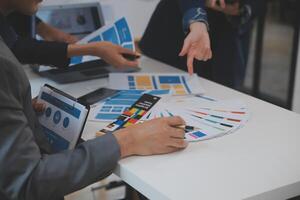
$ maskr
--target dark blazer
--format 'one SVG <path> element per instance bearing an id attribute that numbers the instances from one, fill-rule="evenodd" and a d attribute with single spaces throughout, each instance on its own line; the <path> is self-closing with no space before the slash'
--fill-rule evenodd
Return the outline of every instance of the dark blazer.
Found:
<path id="1" fill-rule="evenodd" d="M 19 61 L 24 64 L 33 64 L 48 65 L 58 67 L 64 67 L 69 66 L 70 60 L 67 56 L 67 52 L 68 44 L 61 42 L 53 42 L 39 41 L 32 38 L 31 33 L 31 17 L 29 16 L 16 13 L 12 13 L 12 14 L 5 18 L 2 16 L 0 16 L 0 25 L 1 29 L 0 31 L 0 35 L 8 46 L 12 51 Z M 15 35 L 14 39 L 12 39 L 11 35 Z M 40 22 L 38 19 L 36 23 Z"/>
<path id="2" fill-rule="evenodd" d="M 44 200 L 54 200 L 59 199 L 65 195 L 80 189 L 101 179 L 111 174 L 117 163 L 120 157 L 120 151 L 119 146 L 114 136 L 110 134 L 82 143 L 75 149 L 52 154 L 32 106 L 32 100 L 30 84 L 22 66 L 0 37 L 0 142 L 0 195 L 1 199 Z M 43 152 L 49 152 L 48 154 Z"/>

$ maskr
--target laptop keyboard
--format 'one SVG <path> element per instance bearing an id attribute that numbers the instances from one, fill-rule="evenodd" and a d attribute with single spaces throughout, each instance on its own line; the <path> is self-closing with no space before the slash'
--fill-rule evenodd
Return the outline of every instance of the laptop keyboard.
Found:
<path id="1" fill-rule="evenodd" d="M 81 71 L 80 73 L 84 74 L 86 76 L 96 76 L 100 74 L 106 75 L 107 76 L 109 72 L 108 70 L 104 69 L 97 69 L 93 70 Z"/>

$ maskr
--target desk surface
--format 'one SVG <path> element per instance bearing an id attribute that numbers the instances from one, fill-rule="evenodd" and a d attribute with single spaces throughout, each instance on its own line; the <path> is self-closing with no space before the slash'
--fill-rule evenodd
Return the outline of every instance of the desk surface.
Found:
<path id="1" fill-rule="evenodd" d="M 286 199 L 300 194 L 300 115 L 294 113 L 203 79 L 199 79 L 208 95 L 222 99 L 239 98 L 246 102 L 252 114 L 250 121 L 244 127 L 233 134 L 207 141 L 192 144 L 184 151 L 166 155 L 142 157 L 132 157 L 120 161 L 115 173 L 132 186 L 151 199 L 159 200 L 164 199 L 180 200 L 185 199 L 225 200 L 248 199 Z M 102 79 L 64 85 L 58 85 L 49 80 L 36 76 L 27 69 L 32 85 L 33 94 L 37 94 L 40 86 L 47 82 L 75 96 L 79 96 L 87 92 L 107 84 L 107 79 Z M 142 57 L 141 62 L 142 72 L 181 72 L 175 69 L 148 58 Z M 94 133 L 106 124 L 89 121 L 84 131 L 84 139 L 90 139 L 94 137 Z"/>

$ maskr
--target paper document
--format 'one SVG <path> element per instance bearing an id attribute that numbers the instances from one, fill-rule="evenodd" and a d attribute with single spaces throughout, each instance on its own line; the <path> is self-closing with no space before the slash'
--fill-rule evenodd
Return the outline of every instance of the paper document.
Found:
<path id="1" fill-rule="evenodd" d="M 92 109 L 92 114 L 93 118 L 90 120 L 95 121 L 109 121 L 111 122 L 117 119 L 121 114 L 127 110 L 144 94 L 158 95 L 158 96 L 170 94 L 170 90 L 123 90 L 112 96 L 106 99 L 97 106 Z"/>
<path id="2" fill-rule="evenodd" d="M 108 41 L 121 46 L 132 50 L 135 51 L 134 40 L 131 31 L 127 22 L 126 18 L 123 17 L 112 24 L 104 26 L 87 36 L 78 42 L 78 44 L 85 44 L 89 43 L 94 42 Z M 71 58 L 71 65 L 78 64 L 85 62 L 99 59 L 99 57 L 91 56 L 79 56 Z"/>
<path id="3" fill-rule="evenodd" d="M 128 89 L 133 90 L 158 90 L 156 89 L 165 90 L 170 90 L 173 95 L 201 94 L 205 92 L 202 88 L 197 75 L 190 76 L 186 74 L 152 74 L 130 73 L 110 73 L 109 76 L 109 87 L 113 89 L 128 90 Z"/>

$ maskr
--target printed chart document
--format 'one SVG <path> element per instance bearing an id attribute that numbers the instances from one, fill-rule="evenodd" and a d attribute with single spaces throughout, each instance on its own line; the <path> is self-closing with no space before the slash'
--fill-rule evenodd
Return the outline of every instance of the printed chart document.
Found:
<path id="1" fill-rule="evenodd" d="M 191 76 L 186 74 L 158 74 L 152 73 L 154 74 L 130 73 L 110 73 L 109 76 L 109 87 L 113 89 L 126 90 L 130 89 L 131 90 L 170 90 L 172 95 L 178 95 L 199 94 L 203 94 L 204 90 L 201 86 L 198 76 L 196 75 Z"/>
<path id="2" fill-rule="evenodd" d="M 158 95 L 159 96 L 166 95 L 170 94 L 170 90 L 121 90 L 116 94 L 106 99 L 98 104 L 97 106 L 92 109 L 92 114 L 93 118 L 91 119 L 92 121 L 111 122 L 116 120 L 121 114 L 127 110 L 144 94 Z"/>
<path id="3" fill-rule="evenodd" d="M 94 42 L 108 41 L 121 46 L 132 50 L 135 51 L 134 40 L 129 26 L 127 22 L 126 18 L 123 17 L 112 24 L 104 26 L 87 36 L 78 42 L 78 44 L 85 44 L 89 43 Z M 76 56 L 78 57 L 73 57 L 71 60 L 71 65 L 78 64 L 85 62 L 99 59 L 99 57 L 91 56 Z"/>
<path id="4" fill-rule="evenodd" d="M 45 112 L 39 117 L 39 121 L 42 126 L 43 131 L 52 147 L 55 152 L 74 148 L 81 134 L 85 124 L 88 114 L 89 108 L 77 102 L 76 100 L 60 91 L 48 85 L 42 87 L 38 97 L 38 102 L 46 105 Z"/>

